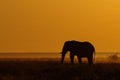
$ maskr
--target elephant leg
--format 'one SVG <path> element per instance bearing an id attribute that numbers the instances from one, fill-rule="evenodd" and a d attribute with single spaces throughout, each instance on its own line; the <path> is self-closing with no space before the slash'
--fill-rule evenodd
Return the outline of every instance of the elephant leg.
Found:
<path id="1" fill-rule="evenodd" d="M 87 56 L 88 60 L 89 65 L 93 64 L 93 57 L 91 56 L 92 57 L 88 57 Z"/>
<path id="2" fill-rule="evenodd" d="M 78 59 L 79 63 L 82 63 L 82 61 L 81 57 L 78 56 Z"/>
<path id="3" fill-rule="evenodd" d="M 70 55 L 71 64 L 75 63 L 74 62 L 74 56 L 75 55 L 71 54 Z"/>

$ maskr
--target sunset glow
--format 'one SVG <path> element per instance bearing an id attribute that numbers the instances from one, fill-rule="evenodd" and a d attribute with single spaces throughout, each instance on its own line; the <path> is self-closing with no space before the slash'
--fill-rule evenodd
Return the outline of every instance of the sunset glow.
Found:
<path id="1" fill-rule="evenodd" d="M 65 41 L 69 40 L 86 41 L 90 41 L 95 47 L 97 52 L 120 52 L 120 1 L 118 0 L 1 0 L 0 3 L 0 52 L 60 52 L 62 48 Z"/>

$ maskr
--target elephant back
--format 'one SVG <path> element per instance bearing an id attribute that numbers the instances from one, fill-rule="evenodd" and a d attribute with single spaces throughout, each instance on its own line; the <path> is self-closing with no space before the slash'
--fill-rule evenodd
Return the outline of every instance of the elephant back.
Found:
<path id="1" fill-rule="evenodd" d="M 94 51 L 95 53 L 95 48 L 94 47 L 91 43 L 86 41 L 87 42 L 82 42 L 76 41 L 72 40 L 74 41 L 66 41 L 64 47 L 66 50 L 73 51 L 83 51 L 83 52 L 87 51 L 88 53 L 88 51 L 93 53 Z"/>
<path id="2" fill-rule="evenodd" d="M 89 42 L 83 42 L 82 45 L 84 48 L 85 49 L 91 52 L 95 52 L 95 49 L 93 45 Z"/>

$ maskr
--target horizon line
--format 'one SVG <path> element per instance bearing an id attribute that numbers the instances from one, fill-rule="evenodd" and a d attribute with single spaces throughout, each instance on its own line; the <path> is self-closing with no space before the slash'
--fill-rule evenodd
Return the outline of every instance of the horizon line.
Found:
<path id="1" fill-rule="evenodd" d="M 49 52 L 28 52 L 24 51 L 26 52 L 19 51 L 21 52 L 16 52 L 12 51 L 14 52 L 0 52 L 1 53 L 62 53 L 58 51 L 59 52 L 55 51 L 57 52 L 51 52 L 53 51 Z M 98 51 L 94 53 L 117 53 L 115 54 L 120 53 L 120 51 Z"/>

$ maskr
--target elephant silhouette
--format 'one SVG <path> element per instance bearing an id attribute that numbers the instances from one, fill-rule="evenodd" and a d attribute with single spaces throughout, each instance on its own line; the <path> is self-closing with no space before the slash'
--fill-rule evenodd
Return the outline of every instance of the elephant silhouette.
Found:
<path id="1" fill-rule="evenodd" d="M 61 55 L 62 54 L 61 58 L 62 56 L 61 61 L 62 64 L 64 61 L 65 54 L 69 51 L 70 52 L 70 56 L 71 64 L 75 63 L 74 62 L 74 56 L 76 55 L 78 59 L 79 63 L 82 63 L 81 58 L 86 57 L 88 60 L 88 62 L 90 65 L 93 64 L 93 53 L 95 58 L 95 49 L 93 45 L 89 42 L 82 42 L 76 41 L 72 40 L 74 41 L 66 41 L 64 44 L 62 51 Z"/>

